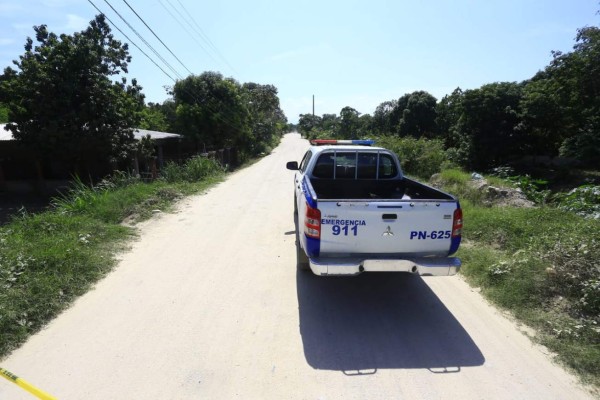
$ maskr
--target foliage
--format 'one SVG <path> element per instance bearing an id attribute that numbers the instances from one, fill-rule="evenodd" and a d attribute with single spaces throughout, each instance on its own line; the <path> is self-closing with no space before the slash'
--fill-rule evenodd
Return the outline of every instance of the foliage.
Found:
<path id="1" fill-rule="evenodd" d="M 310 114 L 300 114 L 299 118 L 298 127 L 298 132 L 308 137 L 312 131 L 317 129 L 321 127 L 322 119 L 321 117 Z"/>
<path id="2" fill-rule="evenodd" d="M 280 106 L 276 88 L 272 85 L 263 85 L 251 82 L 241 85 L 232 78 L 225 78 L 218 72 L 205 72 L 197 76 L 192 75 L 176 83 L 172 91 L 175 109 L 174 130 L 196 143 L 198 148 L 215 149 L 226 147 L 237 147 L 242 159 L 266 152 L 277 143 L 281 135 L 287 127 L 287 120 Z M 165 103 L 162 108 L 170 107 L 170 103 Z"/>
<path id="3" fill-rule="evenodd" d="M 182 165 L 172 162 L 168 162 L 162 170 L 161 173 L 161 177 L 167 182 L 195 182 L 213 176 L 217 176 L 223 173 L 224 169 L 214 160 L 201 156 L 197 156 L 189 159 Z"/>
<path id="4" fill-rule="evenodd" d="M 540 179 L 534 179 L 528 175 L 521 176 L 517 175 L 515 176 L 509 176 L 507 179 L 515 184 L 514 185 L 522 191 L 528 199 L 539 205 L 545 204 L 551 193 L 549 189 L 544 189 L 548 183 L 546 180 Z"/>
<path id="5" fill-rule="evenodd" d="M 199 144 L 211 148 L 218 148 L 235 146 L 247 141 L 250 135 L 250 128 L 249 124 L 250 116 L 242 97 L 242 89 L 240 84 L 232 78 L 225 78 L 218 72 L 205 72 L 200 75 L 191 75 L 184 79 L 177 82 L 173 89 L 173 96 L 176 106 L 176 128 L 177 132 Z"/>
<path id="6" fill-rule="evenodd" d="M 347 106 L 340 111 L 339 136 L 342 139 L 359 139 L 359 119 L 360 113 L 356 110 L 351 107 Z"/>
<path id="7" fill-rule="evenodd" d="M 376 144 L 383 147 L 391 150 L 397 154 L 400 160 L 403 171 L 407 174 L 427 179 L 441 170 L 441 166 L 447 158 L 443 146 L 442 140 L 420 138 L 416 139 L 412 137 L 402 138 L 387 136 L 377 138 Z"/>
<path id="8" fill-rule="evenodd" d="M 567 193 L 559 193 L 555 195 L 553 199 L 560 209 L 571 212 L 573 212 L 583 217 L 600 220 L 600 186 L 588 185 L 584 185 L 570 191 Z"/>
<path id="9" fill-rule="evenodd" d="M 25 53 L 15 63 L 17 71 L 7 67 L 1 80 L 3 99 L 8 109 L 11 122 L 8 126 L 16 139 L 24 143 L 37 152 L 38 157 L 58 158 L 75 166 L 94 160 L 116 162 L 125 159 L 132 150 L 133 139 L 132 130 L 138 123 L 138 112 L 143 102 L 141 88 L 134 79 L 129 86 L 125 78 L 115 82 L 115 77 L 121 73 L 126 73 L 130 59 L 127 46 L 114 38 L 104 16 L 98 15 L 86 30 L 72 35 L 50 33 L 45 25 L 34 27 L 37 46 L 31 38 L 26 39 Z"/>
<path id="10" fill-rule="evenodd" d="M 523 154 L 527 143 L 526 138 L 515 129 L 519 122 L 519 103 L 521 95 L 522 86 L 516 83 L 505 82 L 485 85 L 478 89 L 468 90 L 463 93 L 460 102 L 462 111 L 455 127 L 456 142 L 459 150 L 464 157 L 463 162 L 470 168 L 481 170 L 504 164 L 512 160 L 517 156 Z"/>
<path id="11" fill-rule="evenodd" d="M 0 123 L 4 123 L 9 122 L 8 113 L 8 108 L 2 104 L 0 102 Z"/>
<path id="12" fill-rule="evenodd" d="M 281 136 L 287 128 L 287 119 L 280 107 L 277 88 L 272 85 L 263 85 L 252 82 L 242 84 L 244 96 L 250 115 L 250 123 L 251 135 L 245 147 L 252 156 L 269 152 L 271 148 L 276 146 Z"/>
<path id="13" fill-rule="evenodd" d="M 436 136 L 437 131 L 436 118 L 436 105 L 437 101 L 435 97 L 425 91 L 416 91 L 410 94 L 406 94 L 398 100 L 397 104 L 399 108 L 398 112 L 401 116 L 397 128 L 398 135 L 402 137 L 407 136 L 432 138 Z"/>
<path id="14" fill-rule="evenodd" d="M 378 105 L 373 115 L 373 128 L 376 133 L 381 134 L 390 134 L 396 131 L 401 115 L 401 110 L 397 107 L 398 101 L 396 100 L 392 100 L 386 101 Z"/>
<path id="15" fill-rule="evenodd" d="M 376 109 L 373 117 L 372 126 L 373 130 L 380 134 L 396 134 L 402 137 L 409 136 L 417 138 L 424 137 L 429 138 L 433 138 L 437 136 L 436 105 L 437 99 L 426 91 L 416 91 L 404 95 L 397 100 L 386 101 L 380 104 Z"/>
<path id="16" fill-rule="evenodd" d="M 161 109 L 161 105 L 150 103 L 142 109 L 140 113 L 140 122 L 137 128 L 162 132 L 170 132 L 170 128 L 165 114 Z"/>
<path id="17" fill-rule="evenodd" d="M 594 167 L 598 167 L 598 160 L 600 160 L 600 117 L 594 116 L 589 119 L 587 124 L 580 128 L 578 132 L 574 135 L 565 139 L 559 149 L 560 156 L 571 157 L 577 159 L 584 165 L 588 165 Z"/>

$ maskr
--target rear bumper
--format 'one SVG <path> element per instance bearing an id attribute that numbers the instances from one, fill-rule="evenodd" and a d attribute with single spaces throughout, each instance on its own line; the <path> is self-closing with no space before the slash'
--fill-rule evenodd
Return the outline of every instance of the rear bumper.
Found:
<path id="1" fill-rule="evenodd" d="M 337 276 L 342 275 L 355 275 L 365 272 L 406 272 L 420 275 L 443 276 L 449 276 L 454 275 L 460 270 L 461 264 L 461 260 L 455 257 L 433 258 L 389 259 L 366 259 L 344 258 L 324 258 L 310 258 L 310 267 L 313 273 L 317 275 Z"/>

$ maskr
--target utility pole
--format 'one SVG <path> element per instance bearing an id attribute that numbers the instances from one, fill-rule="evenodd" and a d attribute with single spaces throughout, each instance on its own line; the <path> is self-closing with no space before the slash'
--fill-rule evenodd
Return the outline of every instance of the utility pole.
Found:
<path id="1" fill-rule="evenodd" d="M 314 97 L 315 97 L 313 93 L 312 100 L 312 112 L 313 118 L 315 114 Z"/>

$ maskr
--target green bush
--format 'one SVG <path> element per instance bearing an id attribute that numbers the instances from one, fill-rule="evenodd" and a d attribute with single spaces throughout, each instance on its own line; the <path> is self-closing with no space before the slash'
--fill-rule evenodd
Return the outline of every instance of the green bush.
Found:
<path id="1" fill-rule="evenodd" d="M 377 138 L 376 145 L 386 148 L 396 153 L 400 160 L 402 168 L 406 174 L 425 179 L 429 179 L 434 174 L 440 172 L 442 164 L 448 160 L 444 147 L 443 141 L 435 139 L 429 139 L 421 138 L 417 139 L 410 137 L 401 138 L 389 136 L 386 136 Z"/>
<path id="2" fill-rule="evenodd" d="M 171 183 L 176 182 L 197 182 L 207 177 L 219 175 L 224 172 L 224 168 L 215 160 L 200 156 L 197 156 L 189 159 L 182 165 L 172 162 L 168 162 L 161 171 L 161 177 L 166 181 Z"/>
<path id="3" fill-rule="evenodd" d="M 567 193 L 559 193 L 554 196 L 554 200 L 560 209 L 576 213 L 586 218 L 600 219 L 600 186 L 588 185 L 584 185 L 574 189 Z"/>

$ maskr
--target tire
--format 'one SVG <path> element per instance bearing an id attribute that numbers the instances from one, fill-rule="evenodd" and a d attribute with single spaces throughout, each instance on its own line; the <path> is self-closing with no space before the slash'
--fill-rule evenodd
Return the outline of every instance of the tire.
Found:
<path id="1" fill-rule="evenodd" d="M 297 201 L 297 197 L 295 193 L 294 194 L 294 206 L 293 204 L 294 210 L 294 215 L 297 215 L 298 214 Z"/>
<path id="2" fill-rule="evenodd" d="M 310 270 L 309 260 L 304 251 L 301 247 L 298 240 L 296 241 L 297 261 L 297 269 L 301 271 L 305 271 Z"/>

